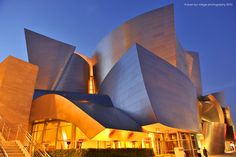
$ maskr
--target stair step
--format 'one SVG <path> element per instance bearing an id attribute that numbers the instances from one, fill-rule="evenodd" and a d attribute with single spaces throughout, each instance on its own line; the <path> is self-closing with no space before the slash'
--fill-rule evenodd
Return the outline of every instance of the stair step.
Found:
<path id="1" fill-rule="evenodd" d="M 5 150 L 8 155 L 8 157 L 25 157 L 25 156 L 22 151 L 19 147 L 15 141 L 7 141 L 3 143 L 2 142 L 2 146 Z M 4 155 L 1 151 L 0 153 L 0 157 L 4 157 Z"/>
<path id="2" fill-rule="evenodd" d="M 25 155 L 22 153 L 7 153 L 9 157 L 10 156 L 20 156 L 18 155 L 23 156 Z"/>
<path id="3" fill-rule="evenodd" d="M 2 146 L 7 147 L 17 147 L 19 145 L 15 144 L 14 145 L 12 144 L 8 145 L 10 144 L 2 144 Z"/>
<path id="4" fill-rule="evenodd" d="M 18 147 L 14 147 L 8 148 L 10 147 L 4 147 L 5 150 L 19 150 L 19 148 Z"/>
<path id="5" fill-rule="evenodd" d="M 6 142 L 2 142 L 3 144 L 14 145 L 17 143 L 15 142 L 8 142 L 4 141 Z"/>
<path id="6" fill-rule="evenodd" d="M 16 147 L 18 148 L 18 145 L 13 145 L 15 146 L 11 145 L 12 146 L 4 145 L 5 144 L 1 145 L 5 148 L 15 148 L 13 147 L 17 148 Z"/>
<path id="7" fill-rule="evenodd" d="M 14 150 L 6 150 L 6 149 L 4 150 L 8 153 L 22 153 L 22 151 L 20 150 L 16 150 L 18 149 Z"/>
<path id="8" fill-rule="evenodd" d="M 12 144 L 11 146 L 1 145 L 5 148 L 18 148 L 18 145 L 13 146 Z"/>

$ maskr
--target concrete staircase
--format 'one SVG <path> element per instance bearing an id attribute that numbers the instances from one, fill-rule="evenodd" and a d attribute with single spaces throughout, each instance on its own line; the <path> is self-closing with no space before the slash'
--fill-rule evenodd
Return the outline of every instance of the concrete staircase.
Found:
<path id="1" fill-rule="evenodd" d="M 26 157 L 26 156 L 23 152 L 19 146 L 16 141 L 4 141 L 6 142 L 2 142 L 2 146 L 5 150 L 8 156 L 9 157 Z M 4 157 L 4 156 L 3 152 L 0 156 L 0 157 Z"/>
<path id="2" fill-rule="evenodd" d="M 0 150 L 0 157 L 5 157 L 3 152 Z"/>
<path id="3" fill-rule="evenodd" d="M 42 148 L 35 142 L 33 138 L 29 133 L 28 131 L 24 130 L 21 125 L 17 125 L 17 127 L 10 128 L 1 116 L 0 117 L 0 157 L 31 157 L 31 155 L 28 150 L 34 150 L 34 152 L 31 152 L 33 157 L 50 157 L 50 155 Z M 21 141 L 24 141 L 24 143 L 19 142 Z"/>
<path id="4" fill-rule="evenodd" d="M 31 155 L 25 150 L 23 145 L 22 145 L 20 141 L 16 140 L 8 141 L 6 141 L 1 132 L 0 135 L 0 157 L 31 157 Z"/>

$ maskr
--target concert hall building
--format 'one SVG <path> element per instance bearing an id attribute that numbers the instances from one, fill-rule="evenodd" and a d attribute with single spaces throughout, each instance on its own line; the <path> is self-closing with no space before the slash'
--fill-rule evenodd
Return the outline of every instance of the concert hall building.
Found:
<path id="1" fill-rule="evenodd" d="M 174 21 L 174 10 L 173 5 L 168 5 L 133 18 L 112 31 L 99 42 L 92 58 L 90 58 L 75 50 L 75 46 L 70 45 L 29 30 L 25 29 L 26 40 L 29 63 L 11 56 L 5 59 L 0 65 L 0 115 L 13 126 L 20 124 L 31 133 L 32 137 L 40 144 L 45 146 L 47 150 L 75 148 L 152 148 L 156 154 L 163 154 L 174 153 L 174 147 L 182 147 L 188 156 L 194 156 L 199 148 L 206 147 L 211 154 L 222 154 L 230 141 L 234 141 L 234 126 L 230 113 L 230 109 L 225 105 L 224 94 L 220 92 L 202 96 L 201 72 L 198 53 L 184 49 L 176 36 Z"/>

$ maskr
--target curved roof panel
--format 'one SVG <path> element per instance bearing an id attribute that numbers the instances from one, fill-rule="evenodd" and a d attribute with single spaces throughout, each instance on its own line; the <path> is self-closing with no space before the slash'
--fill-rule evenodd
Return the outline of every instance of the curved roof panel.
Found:
<path id="1" fill-rule="evenodd" d="M 98 95 L 84 94 L 72 92 L 67 92 L 49 91 L 37 90 L 35 93 L 34 99 L 36 100 L 48 94 L 55 94 L 63 96 L 65 98 L 70 101 L 75 105 L 86 113 L 92 118 L 94 119 L 106 128 L 125 130 L 136 131 L 142 131 L 141 126 L 126 114 L 122 111 L 118 109 L 113 106 L 109 96 L 103 95 Z"/>
<path id="2" fill-rule="evenodd" d="M 102 83 L 99 93 L 109 95 L 112 101 L 114 106 L 125 112 L 139 123 L 142 125 L 147 125 L 155 123 L 161 123 L 168 126 L 188 130 L 197 131 L 199 126 L 198 124 L 197 109 L 197 94 L 193 84 L 189 78 L 182 72 L 164 60 L 139 45 L 134 45 L 117 63 L 108 74 Z"/>
<path id="3" fill-rule="evenodd" d="M 26 39 L 29 62 L 39 66 L 39 71 L 36 85 L 36 89 L 52 90 L 69 91 L 73 91 L 87 93 L 88 89 L 88 85 L 89 67 L 88 63 L 80 56 L 74 53 L 75 47 L 71 45 L 58 41 L 37 33 L 29 30 L 25 29 L 25 35 Z"/>

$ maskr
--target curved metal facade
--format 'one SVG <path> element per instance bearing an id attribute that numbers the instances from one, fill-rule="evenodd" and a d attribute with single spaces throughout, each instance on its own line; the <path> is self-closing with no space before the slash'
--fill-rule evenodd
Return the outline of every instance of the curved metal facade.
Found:
<path id="1" fill-rule="evenodd" d="M 55 90 L 60 91 L 66 91 L 79 92 L 86 93 L 88 92 L 88 88 L 89 70 L 89 66 L 87 62 L 80 56 L 76 54 L 73 54 L 68 62 L 67 66 L 66 66 L 64 71 L 57 85 Z"/>
<path id="2" fill-rule="evenodd" d="M 104 38 L 98 45 L 95 51 L 95 56 L 97 57 L 98 63 L 97 67 L 98 73 L 97 80 L 99 85 L 111 69 L 115 64 L 122 56 L 134 43 L 138 43 L 157 55 L 166 60 L 172 65 L 176 66 L 176 42 L 174 26 L 174 15 L 173 4 L 168 6 L 164 7 L 144 14 L 128 21 L 113 31 Z"/>
<path id="3" fill-rule="evenodd" d="M 190 51 L 185 51 L 185 57 L 187 66 L 188 64 L 187 68 L 187 72 L 189 77 L 193 83 L 197 91 L 197 95 L 199 96 L 202 95 L 202 88 L 201 77 L 200 64 L 199 57 L 198 53 Z"/>
<path id="4" fill-rule="evenodd" d="M 203 127 L 204 141 L 204 145 L 205 145 L 207 150 L 208 150 L 210 155 L 220 154 L 224 154 L 225 146 L 225 125 L 224 123 L 212 122 L 205 122 L 204 124 L 203 122 Z"/>
<path id="5" fill-rule="evenodd" d="M 197 94 L 200 95 L 201 93 L 201 78 L 200 76 L 198 56 L 195 54 L 190 53 L 184 50 L 181 45 L 176 38 L 175 28 L 174 23 L 174 11 L 173 4 L 165 7 L 151 11 L 142 15 L 136 17 L 128 21 L 113 31 L 104 38 L 98 45 L 95 51 L 95 55 L 97 58 L 96 73 L 96 77 L 98 84 L 102 84 L 101 83 L 112 68 L 134 43 L 138 43 L 150 51 L 157 56 L 158 56 L 177 68 L 187 75 L 192 81 L 198 90 Z"/>
<path id="6" fill-rule="evenodd" d="M 105 127 L 107 128 L 116 129 L 135 131 L 142 131 L 141 126 L 122 111 L 114 107 L 110 98 L 106 95 L 83 94 L 76 92 L 68 92 L 48 91 L 36 90 L 34 99 L 36 100 L 39 98 L 43 97 L 44 95 L 51 94 L 63 96 L 66 99 L 70 101 L 79 108 L 86 112 L 89 116 L 93 118 Z"/>
<path id="7" fill-rule="evenodd" d="M 201 101 L 201 118 L 206 121 L 215 122 L 224 123 L 225 121 L 224 115 L 221 105 L 217 99 L 212 95 L 208 95 L 207 98 L 210 100 L 206 101 Z"/>
<path id="8" fill-rule="evenodd" d="M 142 132 L 141 126 L 127 115 L 120 110 L 114 107 L 111 102 L 109 97 L 104 95 L 96 95 L 84 94 L 72 92 L 41 91 L 36 91 L 38 94 L 34 100 L 32 106 L 30 118 L 31 123 L 38 120 L 49 119 L 58 119 L 67 121 L 73 123 L 81 129 L 90 139 L 97 136 L 103 131 L 108 132 L 104 129 L 110 129 L 109 132 L 111 131 L 119 133 L 119 130 L 128 130 L 127 134 L 134 132 L 137 134 L 138 132 Z"/>
<path id="9" fill-rule="evenodd" d="M 72 123 L 79 127 L 88 138 L 92 138 L 100 132 L 105 129 L 102 125 L 95 120 L 86 113 L 71 102 L 65 98 L 59 95 L 53 94 L 49 94 L 42 96 L 33 101 L 32 108 L 31 107 L 30 121 L 31 123 L 37 120 L 52 119 L 58 119 L 67 121 Z"/>
<path id="10" fill-rule="evenodd" d="M 100 89 L 100 93 L 109 95 L 111 98 L 114 106 L 124 111 L 139 123 L 142 125 L 146 125 L 159 122 L 165 125 L 172 127 L 196 131 L 199 129 L 197 113 L 197 104 L 196 91 L 191 81 L 186 75 L 165 61 L 150 52 L 139 45 L 135 45 L 127 52 L 111 70 L 103 82 Z"/>
<path id="11" fill-rule="evenodd" d="M 87 62 L 80 56 L 74 53 L 75 47 L 71 45 L 55 40 L 29 30 L 25 29 L 25 33 L 26 37 L 27 47 L 29 62 L 39 66 L 39 71 L 36 85 L 36 89 L 52 90 L 71 91 L 75 91 L 85 93 L 87 93 L 88 89 L 89 66 Z"/>

